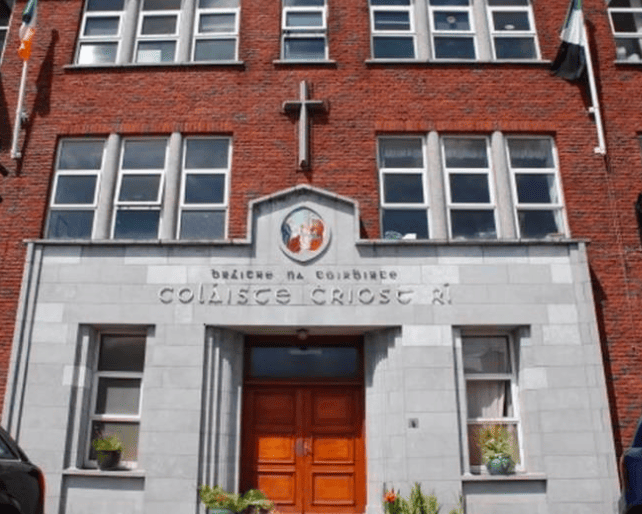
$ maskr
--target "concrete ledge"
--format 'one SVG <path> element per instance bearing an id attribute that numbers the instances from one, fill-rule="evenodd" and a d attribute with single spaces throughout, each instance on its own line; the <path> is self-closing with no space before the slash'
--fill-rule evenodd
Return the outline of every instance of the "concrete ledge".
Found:
<path id="1" fill-rule="evenodd" d="M 63 476 L 97 477 L 104 478 L 110 478 L 145 479 L 145 470 L 135 470 L 119 469 L 111 471 L 104 471 L 95 469 L 68 468 L 62 471 Z"/>
<path id="2" fill-rule="evenodd" d="M 514 473 L 516 474 L 504 475 L 494 475 L 486 474 L 474 475 L 470 474 L 461 476 L 461 480 L 464 482 L 508 482 L 531 481 L 547 481 L 547 475 L 543 473 Z"/>

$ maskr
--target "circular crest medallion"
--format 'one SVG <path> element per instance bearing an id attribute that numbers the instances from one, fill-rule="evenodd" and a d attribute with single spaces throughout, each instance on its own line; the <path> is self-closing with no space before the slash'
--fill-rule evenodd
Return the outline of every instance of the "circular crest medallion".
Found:
<path id="1" fill-rule="evenodd" d="M 284 253 L 293 259 L 302 262 L 308 261 L 320 255 L 327 247 L 330 240 L 330 230 L 321 216 L 314 211 L 306 207 L 301 207 L 292 211 L 286 216 L 281 225 L 281 237 L 280 246 Z"/>

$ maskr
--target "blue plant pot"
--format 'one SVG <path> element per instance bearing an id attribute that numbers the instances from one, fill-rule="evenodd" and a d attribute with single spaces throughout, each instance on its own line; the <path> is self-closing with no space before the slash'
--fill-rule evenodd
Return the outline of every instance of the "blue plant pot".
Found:
<path id="1" fill-rule="evenodd" d="M 511 458 L 507 456 L 501 456 L 490 460 L 485 464 L 489 473 L 493 475 L 507 475 L 513 473 L 514 471 L 515 464 Z"/>

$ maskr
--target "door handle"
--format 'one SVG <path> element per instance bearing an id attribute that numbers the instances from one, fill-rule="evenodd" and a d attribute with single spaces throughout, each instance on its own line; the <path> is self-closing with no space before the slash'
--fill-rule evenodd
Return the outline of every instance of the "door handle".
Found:
<path id="1" fill-rule="evenodd" d="M 312 447 L 311 438 L 307 438 L 305 439 L 304 440 L 303 446 L 304 450 L 304 455 L 306 456 L 312 453 Z"/>

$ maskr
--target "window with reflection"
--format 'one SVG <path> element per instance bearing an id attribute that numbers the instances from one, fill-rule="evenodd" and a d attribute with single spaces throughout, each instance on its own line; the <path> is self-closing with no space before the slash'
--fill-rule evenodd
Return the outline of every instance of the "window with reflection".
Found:
<path id="1" fill-rule="evenodd" d="M 424 137 L 379 137 L 378 142 L 378 165 L 380 178 L 381 224 L 383 237 L 387 239 L 425 239 L 429 237 L 428 218 L 428 196 L 426 170 L 425 145 Z"/>
<path id="2" fill-rule="evenodd" d="M 430 30 L 432 34 L 433 58 L 438 59 L 473 60 L 477 57 L 475 37 L 475 28 L 471 0 L 429 0 Z"/>
<path id="3" fill-rule="evenodd" d="M 372 51 L 374 59 L 415 59 L 415 34 L 413 8 L 410 0 L 370 0 L 370 11 L 372 34 Z"/>
<path id="4" fill-rule="evenodd" d="M 493 47 L 494 59 L 503 60 L 515 59 L 520 60 L 536 59 L 538 57 L 537 40 L 535 32 L 532 9 L 529 0 L 487 0 L 488 23 L 490 27 L 492 48 Z"/>
<path id="5" fill-rule="evenodd" d="M 639 62 L 642 58 L 642 0 L 611 0 L 608 4 L 608 12 L 612 30 L 615 38 L 616 54 L 616 58 L 620 61 Z"/>
<path id="6" fill-rule="evenodd" d="M 137 459 L 141 406 L 141 396 L 145 355 L 145 335 L 115 335 L 103 334 L 100 338 L 94 371 L 87 451 L 87 460 L 94 465 L 97 458 L 91 441 L 101 437 L 116 436 L 122 441 L 124 448 L 121 458 L 125 465 L 134 465 Z"/>
<path id="7" fill-rule="evenodd" d="M 282 59 L 287 60 L 328 60 L 327 37 L 327 9 L 325 0 L 283 0 L 282 23 Z"/>
<path id="8" fill-rule="evenodd" d="M 171 62 L 175 60 L 179 29 L 181 0 L 142 0 L 141 11 L 138 22 L 137 38 L 135 54 L 135 61 L 139 63 L 152 63 Z"/>
<path id="9" fill-rule="evenodd" d="M 493 192 L 491 185 L 491 170 L 488 139 L 484 137 L 443 137 L 442 142 L 442 152 L 446 179 L 447 199 L 450 236 L 455 239 L 493 239 L 497 238 Z"/>
<path id="10" fill-rule="evenodd" d="M 155 138 L 153 139 L 127 139 L 123 141 L 118 182 L 116 190 L 113 236 L 116 239 L 158 239 L 161 204 L 161 197 L 166 165 L 167 138 Z"/>
<path id="11" fill-rule="evenodd" d="M 563 203 L 554 147 L 552 138 L 532 138 L 510 137 L 507 140 L 509 166 L 513 182 L 513 193 L 519 234 L 521 238 L 541 238 L 566 234 L 564 219 Z"/>
<path id="12" fill-rule="evenodd" d="M 98 190 L 103 164 L 105 143 L 104 139 L 79 138 L 81 139 L 65 139 L 60 142 L 57 156 L 55 173 L 46 231 L 46 237 L 52 239 L 90 239 L 93 233 L 94 217 L 97 201 Z"/>
<path id="13" fill-rule="evenodd" d="M 272 378 L 276 379 L 299 378 L 357 378 L 360 372 L 359 357 L 359 351 L 356 347 L 288 346 L 281 347 L 267 346 L 265 347 L 251 347 L 250 356 L 249 377 L 254 378 Z"/>
<path id="14" fill-rule="evenodd" d="M 239 28 L 239 0 L 198 0 L 194 32 L 193 61 L 232 61 L 237 59 L 237 47 Z"/>
<path id="15" fill-rule="evenodd" d="M 183 169 L 180 210 L 179 239 L 221 239 L 225 237 L 229 171 L 231 156 L 231 139 L 226 137 L 194 137 L 185 139 L 183 157 Z"/>
<path id="16" fill-rule="evenodd" d="M 86 65 L 95 65 L 116 63 L 121 49 L 121 43 L 122 37 L 125 0 L 87 0 L 81 25 L 76 57 L 76 63 Z"/>

